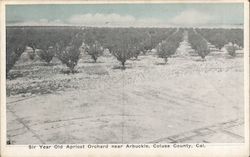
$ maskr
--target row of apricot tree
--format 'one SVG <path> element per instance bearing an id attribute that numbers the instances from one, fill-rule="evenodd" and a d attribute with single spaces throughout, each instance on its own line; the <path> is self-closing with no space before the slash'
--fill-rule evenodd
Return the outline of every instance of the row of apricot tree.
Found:
<path id="1" fill-rule="evenodd" d="M 194 49 L 196 52 L 203 60 L 204 61 L 206 56 L 210 53 L 210 50 L 208 46 L 207 42 L 202 36 L 197 33 L 192 29 L 189 29 L 188 32 L 188 40 L 191 45 L 192 49 Z"/>
<path id="2" fill-rule="evenodd" d="M 78 52 L 78 48 L 82 45 L 81 39 L 82 37 L 78 34 L 79 30 L 73 29 L 66 31 L 63 29 L 54 28 L 54 27 L 47 29 L 42 28 L 44 27 L 12 27 L 8 28 L 7 26 L 6 33 L 6 75 L 14 65 L 21 55 L 25 50 L 27 46 L 31 47 L 33 50 L 33 54 L 29 55 L 32 60 L 35 54 L 35 50 L 37 49 L 41 50 L 38 54 L 41 59 L 49 63 L 56 54 L 58 55 L 58 58 L 70 68 L 72 69 L 76 63 L 74 63 L 73 58 L 69 56 L 75 56 Z"/>
<path id="3" fill-rule="evenodd" d="M 215 29 L 206 29 L 202 28 L 204 29 L 196 29 L 196 33 L 197 32 L 202 35 L 205 39 L 219 49 L 219 50 L 227 44 L 230 43 L 232 44 L 225 47 L 230 55 L 235 57 L 236 53 L 237 46 L 243 48 L 244 44 L 243 33 L 243 29 L 223 29 L 219 28 Z"/>
<path id="4" fill-rule="evenodd" d="M 95 63 L 97 58 L 102 55 L 104 49 L 108 49 L 121 63 L 123 68 L 125 68 L 125 62 L 129 59 L 133 57 L 137 58 L 141 52 L 145 53 L 155 48 L 158 43 L 165 39 L 171 34 L 177 30 L 173 28 L 92 28 L 70 27 L 13 27 L 7 28 L 6 49 L 6 74 L 11 69 L 24 51 L 27 45 L 33 49 L 33 55 L 30 55 L 31 59 L 34 58 L 35 50 L 39 49 L 40 50 L 38 54 L 40 58 L 49 64 L 54 56 L 60 59 L 62 63 L 66 65 L 70 70 L 70 72 L 74 73 L 74 69 L 77 64 L 80 57 L 81 48 L 92 57 Z"/>
<path id="5" fill-rule="evenodd" d="M 163 58 L 165 62 L 165 64 L 167 63 L 168 59 L 171 55 L 175 54 L 177 49 L 178 48 L 180 43 L 183 39 L 184 30 L 182 29 L 178 29 L 178 30 L 161 42 L 156 46 L 156 50 L 158 57 Z"/>

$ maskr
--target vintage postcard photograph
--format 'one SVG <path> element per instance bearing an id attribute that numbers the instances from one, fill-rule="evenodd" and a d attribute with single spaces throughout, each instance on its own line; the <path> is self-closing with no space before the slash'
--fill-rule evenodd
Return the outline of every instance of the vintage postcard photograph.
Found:
<path id="1" fill-rule="evenodd" d="M 131 2 L 117 3 L 31 3 L 2 3 L 3 12 L 1 38 L 5 48 L 1 50 L 1 104 L 5 123 L 1 126 L 6 129 L 2 139 L 5 147 L 11 148 L 28 145 L 27 150 L 37 147 L 64 147 L 68 144 L 73 147 L 78 148 L 108 149 L 112 143 L 112 147 L 162 149 L 166 147 L 179 148 L 205 147 L 206 144 L 218 144 L 245 147 L 248 142 L 248 110 L 249 99 L 248 94 L 249 64 L 248 60 L 249 53 L 246 14 L 249 10 L 245 1 L 212 3 L 193 2 L 185 3 L 179 2 L 135 3 Z M 197 145 L 188 145 L 193 142 Z"/>

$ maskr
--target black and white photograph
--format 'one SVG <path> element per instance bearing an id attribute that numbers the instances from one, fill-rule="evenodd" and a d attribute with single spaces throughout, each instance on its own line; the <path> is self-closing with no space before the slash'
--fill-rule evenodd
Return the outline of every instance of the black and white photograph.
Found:
<path id="1" fill-rule="evenodd" d="M 135 144 L 156 144 L 175 143 L 180 145 L 184 143 L 230 143 L 243 144 L 247 142 L 245 136 L 246 118 L 245 107 L 246 101 L 244 57 L 249 54 L 246 50 L 244 36 L 245 27 L 244 18 L 245 7 L 243 2 L 233 3 L 115 3 L 60 4 L 5 4 L 5 53 L 5 76 L 6 118 L 6 146 L 38 144 L 92 144 L 96 146 L 103 144 L 128 144 L 132 147 L 140 147 Z"/>

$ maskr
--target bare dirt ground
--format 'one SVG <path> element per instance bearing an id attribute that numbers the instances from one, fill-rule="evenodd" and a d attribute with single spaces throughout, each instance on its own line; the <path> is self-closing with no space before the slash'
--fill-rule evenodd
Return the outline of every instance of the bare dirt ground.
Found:
<path id="1" fill-rule="evenodd" d="M 192 51 L 187 42 L 183 41 L 176 55 L 169 59 L 168 64 L 164 65 L 162 60 L 153 55 L 139 56 L 138 60 L 128 60 L 126 70 L 118 69 L 119 63 L 112 57 L 102 57 L 98 59 L 98 63 L 92 63 L 88 57 L 80 61 L 78 68 L 79 73 L 72 75 L 63 74 L 61 70 L 64 66 L 57 63 L 47 66 L 42 63 L 30 63 L 16 66 L 12 72 L 20 73 L 24 76 L 11 80 L 7 80 L 7 137 L 14 144 L 33 144 L 44 143 L 48 144 L 61 143 L 130 143 L 173 142 L 244 142 L 243 122 L 244 112 L 244 100 L 243 59 L 243 51 L 238 51 L 237 58 L 231 58 L 223 52 L 212 52 L 203 63 L 198 56 L 192 55 Z"/>

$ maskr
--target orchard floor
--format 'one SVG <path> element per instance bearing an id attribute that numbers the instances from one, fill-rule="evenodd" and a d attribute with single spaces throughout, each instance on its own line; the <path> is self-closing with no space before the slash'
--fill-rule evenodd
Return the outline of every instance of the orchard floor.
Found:
<path id="1" fill-rule="evenodd" d="M 112 57 L 100 57 L 97 63 L 91 63 L 89 59 L 81 60 L 78 67 L 79 74 L 64 74 L 59 70 L 66 68 L 60 64 L 55 64 L 48 66 L 39 63 L 31 63 L 23 65 L 17 65 L 12 71 L 26 74 L 20 77 L 7 81 L 7 138 L 13 144 L 38 144 L 43 143 L 47 144 L 105 143 L 115 143 L 186 142 L 214 142 L 219 143 L 230 142 L 235 143 L 244 142 L 244 99 L 243 58 L 242 51 L 238 51 L 237 57 L 231 58 L 222 52 L 213 52 L 202 62 L 198 56 L 190 56 L 188 43 L 182 42 L 178 55 L 171 57 L 166 65 L 162 64 L 163 60 L 152 55 L 139 56 L 138 60 L 129 60 L 126 65 L 126 70 L 119 69 L 119 63 Z"/>

